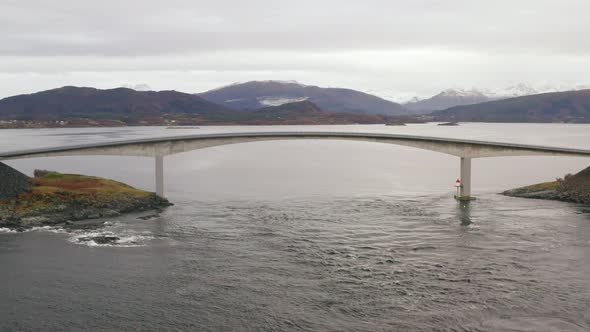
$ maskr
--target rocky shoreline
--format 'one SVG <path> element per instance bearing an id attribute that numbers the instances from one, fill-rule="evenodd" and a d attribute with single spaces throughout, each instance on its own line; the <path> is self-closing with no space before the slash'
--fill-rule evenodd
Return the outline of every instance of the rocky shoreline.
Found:
<path id="1" fill-rule="evenodd" d="M 23 193 L 11 199 L 0 200 L 0 227 L 13 229 L 21 231 L 32 227 L 45 226 L 67 225 L 77 221 L 110 217 L 114 217 L 124 214 L 160 209 L 172 205 L 169 201 L 154 194 L 133 188 L 125 184 L 111 180 L 95 177 L 47 172 L 36 172 L 36 176 L 30 180 L 32 184 L 30 191 Z"/>
<path id="2" fill-rule="evenodd" d="M 502 192 L 501 194 L 507 196 L 533 199 L 554 200 L 574 203 L 585 204 L 590 205 L 590 193 L 570 192 L 561 192 L 557 190 L 527 190 L 526 187 L 522 187 Z"/>
<path id="3" fill-rule="evenodd" d="M 513 189 L 502 192 L 501 194 L 508 196 L 526 198 L 562 201 L 590 205 L 590 167 L 589 167 L 574 175 L 569 174 L 552 182 L 547 182 Z"/>

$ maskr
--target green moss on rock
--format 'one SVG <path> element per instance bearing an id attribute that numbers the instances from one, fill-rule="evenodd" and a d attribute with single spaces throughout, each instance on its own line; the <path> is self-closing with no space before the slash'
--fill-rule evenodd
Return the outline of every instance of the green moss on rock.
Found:
<path id="1" fill-rule="evenodd" d="M 28 192 L 22 193 L 16 198 L 0 201 L 0 227 L 25 227 L 64 223 L 62 222 L 116 216 L 123 213 L 137 212 L 162 208 L 171 205 L 169 201 L 152 193 L 137 189 L 117 181 L 97 177 L 73 174 L 65 174 L 47 171 L 35 171 L 35 177 L 31 179 L 32 186 Z"/>

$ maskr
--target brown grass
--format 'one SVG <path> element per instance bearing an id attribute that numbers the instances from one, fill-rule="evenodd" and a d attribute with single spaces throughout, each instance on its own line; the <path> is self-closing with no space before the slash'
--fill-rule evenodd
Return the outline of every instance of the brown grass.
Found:
<path id="1" fill-rule="evenodd" d="M 132 187 L 123 183 L 112 180 L 96 177 L 72 174 L 64 174 L 52 172 L 32 179 L 33 186 L 32 191 L 33 194 L 37 193 L 40 194 L 66 192 L 70 193 L 83 194 L 108 193 L 116 194 L 121 193 L 144 196 L 149 194 L 149 193 Z"/>
<path id="2" fill-rule="evenodd" d="M 31 191 L 21 194 L 17 199 L 11 200 L 0 201 L 0 208 L 9 210 L 19 214 L 34 213 L 70 205 L 93 206 L 100 206 L 104 204 L 109 204 L 122 198 L 139 198 L 147 197 L 154 194 L 148 192 L 136 189 L 123 183 L 112 180 L 96 177 L 72 174 L 64 174 L 53 172 L 47 172 L 33 178 Z"/>
<path id="3" fill-rule="evenodd" d="M 523 188 L 529 189 L 531 191 L 537 191 L 552 190 L 556 190 L 559 186 L 560 185 L 558 181 L 554 181 L 550 182 L 547 182 L 531 185 Z"/>

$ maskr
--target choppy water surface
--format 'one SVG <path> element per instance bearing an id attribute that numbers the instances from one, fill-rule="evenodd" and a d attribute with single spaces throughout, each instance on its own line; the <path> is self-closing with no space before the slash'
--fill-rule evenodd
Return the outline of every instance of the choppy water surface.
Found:
<path id="1" fill-rule="evenodd" d="M 290 141 L 233 145 L 180 154 L 166 158 L 167 195 L 176 204 L 153 219 L 141 220 L 135 215 L 106 220 L 103 228 L 70 231 L 48 227 L 17 234 L 0 228 L 0 330 L 129 330 L 426 331 L 587 331 L 590 327 L 590 207 L 564 203 L 503 197 L 494 193 L 515 186 L 545 180 L 586 167 L 589 161 L 575 158 L 493 158 L 474 161 L 474 190 L 479 200 L 462 205 L 452 200 L 452 185 L 458 172 L 458 158 L 408 148 L 358 142 Z M 590 148 L 590 126 L 473 124 L 449 128 L 421 125 L 398 128 L 370 126 L 318 127 L 282 127 L 278 130 L 342 130 L 392 132 Z M 112 177 L 146 189 L 152 189 L 153 160 L 141 158 L 94 157 L 66 157 L 13 161 L 9 164 L 27 172 L 40 168 Z M 101 129 L 76 129 L 0 131 L 0 150 L 5 150 L 151 136 L 189 134 L 188 130 L 166 130 L 161 128 Z M 117 245 L 101 245 L 79 239 L 91 235 L 114 235 L 122 238 Z M 277 128 L 209 127 L 189 132 L 273 130 Z"/>

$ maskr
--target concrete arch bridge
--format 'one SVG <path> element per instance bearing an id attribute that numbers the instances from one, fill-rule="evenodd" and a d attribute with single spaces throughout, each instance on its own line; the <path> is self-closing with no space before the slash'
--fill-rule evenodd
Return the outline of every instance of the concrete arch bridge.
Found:
<path id="1" fill-rule="evenodd" d="M 447 138 L 371 133 L 337 132 L 252 132 L 248 133 L 225 133 L 151 138 L 100 143 L 4 152 L 0 152 L 0 161 L 5 160 L 42 157 L 94 155 L 136 156 L 155 157 L 155 167 L 156 195 L 164 196 L 164 157 L 168 155 L 216 146 L 251 142 L 289 140 L 348 140 L 390 144 L 411 147 L 443 153 L 458 157 L 460 161 L 460 174 L 461 184 L 458 199 L 463 200 L 472 200 L 471 185 L 471 159 L 478 158 L 509 156 L 521 156 L 544 155 L 590 157 L 590 150 L 481 141 Z"/>

